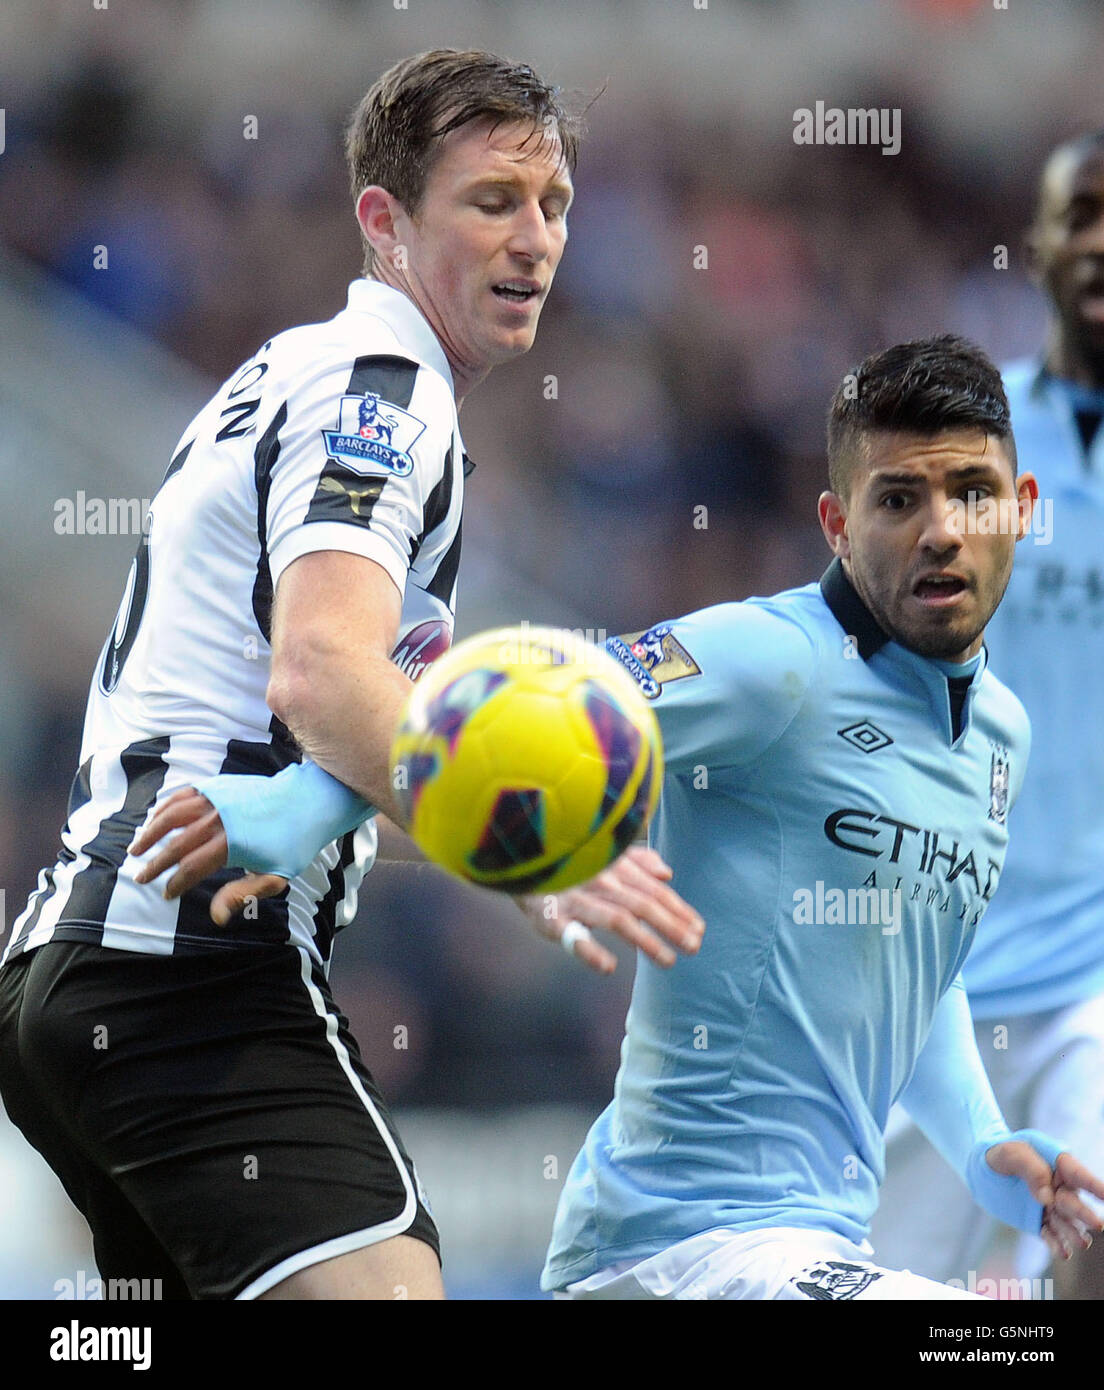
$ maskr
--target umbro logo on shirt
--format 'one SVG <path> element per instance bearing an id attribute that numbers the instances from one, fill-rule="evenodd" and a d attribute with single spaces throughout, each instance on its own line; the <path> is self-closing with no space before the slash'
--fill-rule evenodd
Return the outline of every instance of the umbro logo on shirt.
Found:
<path id="1" fill-rule="evenodd" d="M 837 731 L 838 736 L 865 753 L 875 752 L 893 743 L 893 739 L 868 721 L 865 720 Z"/>

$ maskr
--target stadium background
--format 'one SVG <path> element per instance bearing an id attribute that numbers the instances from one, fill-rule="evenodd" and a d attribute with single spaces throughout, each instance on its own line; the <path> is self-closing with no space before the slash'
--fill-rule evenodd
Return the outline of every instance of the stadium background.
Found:
<path id="1" fill-rule="evenodd" d="M 1043 303 L 1025 279 L 1020 245 L 1041 157 L 1061 137 L 1098 123 L 1104 12 L 1086 0 L 784 0 L 556 1 L 294 0 L 8 0 L 0 12 L 0 440 L 0 884 L 9 929 L 42 865 L 52 861 L 76 758 L 89 672 L 118 605 L 135 537 L 57 535 L 58 499 L 149 497 L 185 424 L 217 383 L 273 332 L 335 313 L 361 260 L 339 145 L 343 119 L 370 82 L 395 59 L 431 46 L 486 47 L 523 60 L 585 98 L 599 90 L 579 168 L 569 247 L 532 353 L 495 373 L 463 409 L 464 439 L 477 463 L 467 507 L 457 635 L 526 618 L 612 634 L 704 605 L 816 579 L 826 562 L 813 505 L 823 482 L 822 413 L 839 375 L 866 352 L 901 338 L 945 329 L 967 332 L 1001 361 L 1039 346 Z M 448 1290 L 456 1297 L 533 1298 L 557 1191 L 589 1122 L 610 1096 L 633 964 L 601 980 L 528 934 L 509 908 L 414 865 L 392 835 L 336 953 L 334 989 L 399 1119 L 442 1224 Z M 23 1139 L 0 1116 L 0 1298 L 53 1297 L 56 1281 L 93 1269 L 82 1223 Z M 902 150 L 794 145 L 794 110 L 825 105 L 900 108 Z M 108 269 L 93 269 L 94 246 L 108 247 Z"/>

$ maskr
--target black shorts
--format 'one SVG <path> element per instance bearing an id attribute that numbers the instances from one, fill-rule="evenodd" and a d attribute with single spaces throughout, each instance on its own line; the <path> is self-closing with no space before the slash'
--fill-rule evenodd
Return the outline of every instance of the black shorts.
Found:
<path id="1" fill-rule="evenodd" d="M 420 1238 L 439 1253 L 438 1235 L 394 1125 L 320 971 L 298 947 L 264 947 L 175 956 L 155 956 L 51 940 L 0 969 L 0 1092 L 10 1117 L 53 1168 L 92 1229 L 97 1266 L 103 1279 L 160 1279 L 162 1298 L 254 1298 L 300 1269 L 400 1233 Z"/>

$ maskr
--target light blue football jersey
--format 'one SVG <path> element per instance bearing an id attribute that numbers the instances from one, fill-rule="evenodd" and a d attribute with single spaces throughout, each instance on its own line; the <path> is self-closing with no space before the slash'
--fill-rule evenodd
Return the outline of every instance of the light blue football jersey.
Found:
<path id="1" fill-rule="evenodd" d="M 891 1104 L 909 1080 L 939 999 L 962 967 L 979 919 L 997 886 L 1007 842 L 1007 814 L 1024 774 L 1031 732 L 1021 704 L 976 659 L 955 738 L 945 671 L 970 669 L 929 661 L 886 639 L 836 561 L 818 585 L 712 608 L 609 645 L 654 700 L 668 763 L 652 841 L 674 870 L 674 885 L 707 922 L 701 953 L 662 971 L 640 954 L 614 1099 L 592 1128 L 561 1195 L 542 1287 L 556 1289 L 621 1260 L 648 1256 L 706 1229 L 797 1225 L 864 1239 L 884 1169 L 883 1129 Z"/>
<path id="2" fill-rule="evenodd" d="M 1104 425 L 1098 429 L 1087 457 L 1076 425 L 1070 386 L 1046 375 L 1038 362 L 1018 364 L 1004 372 L 1020 468 L 1038 476 L 1041 509 L 1031 534 L 1018 545 L 1010 586 L 985 634 L 992 670 L 1023 700 L 1033 727 L 1033 761 L 1017 810 L 1016 829 L 998 895 L 979 932 L 964 972 L 974 1016 L 989 1019 L 1055 1008 L 1104 991 Z"/>

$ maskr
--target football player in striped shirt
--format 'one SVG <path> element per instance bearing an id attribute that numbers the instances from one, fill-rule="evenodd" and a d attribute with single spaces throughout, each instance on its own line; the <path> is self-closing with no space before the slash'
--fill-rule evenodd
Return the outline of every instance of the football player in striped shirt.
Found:
<path id="1" fill-rule="evenodd" d="M 334 319 L 276 335 L 234 373 L 185 431 L 158 491 L 113 630 L 96 665 L 61 851 L 16 922 L 0 968 L 0 1092 L 12 1119 L 55 1170 L 92 1229 L 97 1263 L 106 1279 L 158 1279 L 168 1298 L 440 1298 L 437 1234 L 411 1162 L 326 982 L 334 933 L 349 921 L 376 843 L 367 803 L 395 816 L 387 752 L 411 680 L 403 668 L 437 655 L 451 640 L 466 463 L 457 407 L 492 368 L 528 350 L 564 248 L 579 130 L 555 92 L 530 69 L 483 53 L 439 50 L 403 61 L 382 76 L 356 109 L 346 145 L 367 264 Z M 145 879 L 127 847 L 156 805 L 211 807 L 186 789 L 220 774 L 254 774 L 275 787 L 292 769 L 331 800 L 355 793 L 356 815 L 343 810 L 280 893 L 257 894 L 258 911 L 222 933 L 214 925 L 235 873 L 225 869 L 171 900 Z M 694 913 L 675 903 L 653 858 L 634 857 L 606 886 L 612 912 L 620 893 L 658 929 L 681 936 Z"/>

